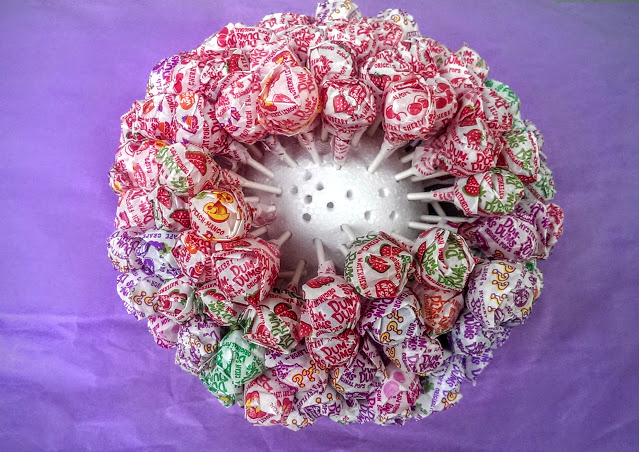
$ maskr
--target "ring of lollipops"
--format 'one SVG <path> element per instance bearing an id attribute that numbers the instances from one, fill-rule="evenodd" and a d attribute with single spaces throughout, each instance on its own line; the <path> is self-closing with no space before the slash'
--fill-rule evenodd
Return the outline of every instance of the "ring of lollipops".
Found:
<path id="1" fill-rule="evenodd" d="M 460 386 L 465 379 L 473 383 L 513 328 L 527 320 L 540 294 L 543 280 L 535 261 L 546 258 L 562 232 L 563 210 L 551 202 L 556 190 L 542 150 L 543 137 L 532 123 L 521 120 L 519 100 L 507 85 L 487 78 L 489 66 L 466 44 L 454 52 L 433 39 L 421 36 L 411 15 L 394 8 L 367 19 L 350 0 L 319 3 L 315 17 L 289 13 L 268 15 L 256 26 L 229 24 L 194 50 L 169 57 L 153 67 L 145 99 L 136 102 L 123 116 L 120 143 L 110 175 L 110 186 L 119 195 L 114 232 L 108 239 L 108 255 L 119 272 L 117 290 L 129 313 L 146 322 L 158 346 L 176 349 L 176 364 L 199 378 L 226 407 L 238 402 L 250 423 L 299 429 L 324 416 L 341 423 L 373 421 L 380 424 L 402 424 L 409 418 L 420 419 L 460 401 Z M 334 167 L 339 170 L 365 130 L 372 134 L 382 124 L 384 143 L 368 169 L 372 173 L 397 149 L 409 145 L 413 151 L 402 159 L 411 166 L 395 179 L 435 180 L 438 189 L 408 194 L 409 199 L 428 203 L 420 220 L 409 225 L 422 231 L 415 242 L 384 230 L 359 235 L 345 224 L 344 273 L 337 274 L 334 263 L 325 258 L 323 244 L 316 239 L 319 272 L 298 289 L 305 262 L 292 271 L 280 272 L 280 249 L 292 233 L 268 241 L 262 238 L 277 209 L 243 193 L 243 187 L 280 194 L 281 188 L 248 180 L 235 171 L 244 164 L 271 178 L 275 175 L 259 162 L 263 151 L 275 153 L 290 167 L 297 164 L 278 140 L 278 135 L 294 136 L 318 164 L 315 135 L 331 140 Z M 451 203 L 460 213 L 448 216 L 439 203 Z M 281 276 L 291 277 L 287 284 L 276 283 Z"/>

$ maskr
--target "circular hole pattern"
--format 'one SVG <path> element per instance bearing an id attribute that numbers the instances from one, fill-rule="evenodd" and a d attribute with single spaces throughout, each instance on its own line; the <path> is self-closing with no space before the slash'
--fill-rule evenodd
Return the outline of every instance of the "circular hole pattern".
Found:
<path id="1" fill-rule="evenodd" d="M 372 212 L 370 211 L 366 211 L 364 214 L 364 218 L 368 221 L 370 221 L 372 214 Z"/>
<path id="2" fill-rule="evenodd" d="M 390 215 L 389 213 L 389 217 L 391 220 L 395 220 L 396 219 L 398 215 L 396 211 L 391 211 Z"/>
<path id="3" fill-rule="evenodd" d="M 310 222 L 311 218 L 311 215 L 308 213 L 304 213 L 302 217 L 305 222 Z"/>
<path id="4" fill-rule="evenodd" d="M 328 202 L 326 206 L 328 210 L 332 210 L 334 207 L 334 203 L 332 202 Z"/>
<path id="5" fill-rule="evenodd" d="M 346 193 L 346 198 L 351 199 L 353 198 L 353 194 L 352 190 L 348 190 Z"/>
<path id="6" fill-rule="evenodd" d="M 390 192 L 389 188 L 383 187 L 378 190 L 378 192 L 380 197 L 384 198 L 388 196 Z"/>
<path id="7" fill-rule="evenodd" d="M 295 195 L 295 194 L 299 193 L 297 192 L 299 191 L 297 186 L 293 186 L 290 190 L 290 193 Z"/>
<path id="8" fill-rule="evenodd" d="M 311 172 L 307 170 L 304 175 L 304 180 L 307 181 L 311 179 L 312 178 L 312 174 Z"/>
<path id="9" fill-rule="evenodd" d="M 306 195 L 304 199 L 305 203 L 307 204 L 311 204 L 313 199 L 311 195 Z"/>
<path id="10" fill-rule="evenodd" d="M 316 188 L 319 192 L 320 191 L 324 189 L 324 186 L 322 182 L 318 182 L 316 186 Z"/>

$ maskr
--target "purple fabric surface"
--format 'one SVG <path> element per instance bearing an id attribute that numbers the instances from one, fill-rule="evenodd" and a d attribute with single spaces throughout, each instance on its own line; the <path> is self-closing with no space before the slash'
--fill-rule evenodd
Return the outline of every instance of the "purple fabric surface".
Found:
<path id="1" fill-rule="evenodd" d="M 545 148 L 558 190 L 556 200 L 566 211 L 565 233 L 549 260 L 541 265 L 547 286 L 528 324 L 514 329 L 511 337 L 479 379 L 477 386 L 463 385 L 464 399 L 455 408 L 403 427 L 343 426 L 324 420 L 297 433 L 278 428 L 251 428 L 239 408 L 224 409 L 198 380 L 173 365 L 174 353 L 156 347 L 144 324 L 127 315 L 115 291 L 116 274 L 106 256 L 105 238 L 111 233 L 116 200 L 106 181 L 117 148 L 120 115 L 144 92 L 149 71 L 155 62 L 178 51 L 191 49 L 228 22 L 255 23 L 267 13 L 289 11 L 314 14 L 314 0 L 212 1 L 3 1 L 0 7 L 2 150 L 0 165 L 0 228 L 4 233 L 1 248 L 0 331 L 0 449 L 7 450 L 145 449 L 150 450 L 406 450 L 631 450 L 639 447 L 639 397 L 636 386 L 639 369 L 639 317 L 636 299 L 639 280 L 637 269 L 639 206 L 639 101 L 639 3 L 551 2 L 476 2 L 360 1 L 360 7 L 367 16 L 389 7 L 401 7 L 414 15 L 422 33 L 455 48 L 466 42 L 490 64 L 492 78 L 508 83 L 521 98 L 523 117 L 534 121 L 545 136 Z"/>

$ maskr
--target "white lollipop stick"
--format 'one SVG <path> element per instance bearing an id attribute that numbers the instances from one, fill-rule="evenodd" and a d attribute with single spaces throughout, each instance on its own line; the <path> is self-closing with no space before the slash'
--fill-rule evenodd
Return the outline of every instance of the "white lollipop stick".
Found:
<path id="1" fill-rule="evenodd" d="M 375 119 L 375 121 L 369 127 L 366 132 L 369 137 L 372 137 L 375 133 L 380 125 L 383 119 L 383 115 L 379 114 Z"/>
<path id="2" fill-rule="evenodd" d="M 434 225 L 432 224 L 419 222 L 409 221 L 408 223 L 408 227 L 412 229 L 423 230 L 428 230 L 434 227 Z"/>
<path id="3" fill-rule="evenodd" d="M 399 182 L 400 181 L 412 176 L 417 176 L 419 173 L 412 167 L 409 168 L 394 175 L 395 180 Z"/>
<path id="4" fill-rule="evenodd" d="M 338 248 L 339 250 L 344 256 L 345 258 L 348 254 L 348 250 L 345 245 L 341 244 Z"/>
<path id="5" fill-rule="evenodd" d="M 298 261 L 298 263 L 289 284 L 297 288 L 302 275 L 306 265 L 306 261 L 302 259 L 302 260 Z"/>
<path id="6" fill-rule="evenodd" d="M 248 157 L 246 161 L 246 164 L 265 175 L 270 179 L 274 178 L 274 173 L 270 171 L 270 170 L 260 163 L 252 158 L 253 157 Z"/>
<path id="7" fill-rule="evenodd" d="M 302 147 L 307 151 L 308 151 L 311 156 L 314 163 L 318 165 L 321 164 L 321 159 L 319 155 L 314 141 L 314 137 L 312 132 L 304 132 L 297 135 L 297 138 L 300 145 Z M 306 135 L 303 139 L 302 135 Z"/>
<path id="8" fill-rule="evenodd" d="M 350 241 L 354 241 L 356 237 L 353 231 L 350 226 L 346 224 L 342 224 L 341 227 L 342 231 L 346 234 Z"/>
<path id="9" fill-rule="evenodd" d="M 440 202 L 432 202 L 430 205 L 432 206 L 438 216 L 445 217 L 447 216 L 445 212 L 439 203 Z"/>
<path id="10" fill-rule="evenodd" d="M 433 192 L 414 192 L 412 193 L 408 193 L 407 195 L 407 199 L 409 200 L 426 201 L 436 201 L 439 199 L 434 196 Z"/>
<path id="11" fill-rule="evenodd" d="M 322 240 L 318 238 L 314 238 L 314 244 L 316 249 L 316 253 L 318 261 L 318 264 L 321 266 L 326 260 L 325 253 Z"/>
<path id="12" fill-rule="evenodd" d="M 256 204 L 260 202 L 260 198 L 257 196 L 250 196 L 244 198 L 246 202 L 250 203 L 251 204 Z"/>
<path id="13" fill-rule="evenodd" d="M 380 150 L 371 164 L 367 170 L 370 173 L 374 173 L 385 160 L 391 155 L 400 147 L 405 144 L 393 145 L 384 139 Z"/>
<path id="14" fill-rule="evenodd" d="M 465 217 L 442 216 L 434 215 L 421 215 L 420 218 L 422 221 L 430 223 L 437 223 L 441 221 L 456 222 L 467 222 L 469 219 Z"/>
<path id="15" fill-rule="evenodd" d="M 254 144 L 244 144 L 251 154 L 253 158 L 258 159 L 262 159 L 263 157 L 263 152 Z"/>
<path id="16" fill-rule="evenodd" d="M 277 211 L 277 206 L 273 205 L 269 205 L 266 210 L 266 213 L 273 213 Z"/>
<path id="17" fill-rule="evenodd" d="M 350 144 L 354 147 L 358 146 L 359 142 L 360 142 L 361 138 L 366 130 L 366 128 L 363 128 L 354 134 L 350 142 Z"/>
<path id="18" fill-rule="evenodd" d="M 285 231 L 281 236 L 276 239 L 270 241 L 280 247 L 281 247 L 292 235 L 291 231 Z"/>
<path id="19" fill-rule="evenodd" d="M 416 155 L 417 151 L 415 150 L 407 154 L 400 159 L 401 163 L 407 163 L 411 162 L 414 156 Z"/>
<path id="20" fill-rule="evenodd" d="M 323 142 L 327 142 L 329 138 L 329 133 L 327 129 L 324 124 L 322 124 L 320 138 Z"/>
<path id="21" fill-rule="evenodd" d="M 277 195 L 282 194 L 282 188 L 259 183 L 252 181 L 246 179 L 241 176 L 238 176 L 240 182 L 240 186 L 270 193 L 277 194 Z"/>
<path id="22" fill-rule="evenodd" d="M 439 178 L 442 177 L 451 176 L 448 172 L 441 170 L 430 174 L 431 175 L 420 175 L 416 176 L 419 177 L 420 181 L 426 180 Z"/>
<path id="23" fill-rule="evenodd" d="M 266 226 L 263 226 L 251 231 L 251 235 L 255 236 L 256 237 L 260 236 L 267 232 L 268 230 Z"/>
<path id="24" fill-rule="evenodd" d="M 296 168 L 298 165 L 296 161 L 286 153 L 284 153 L 281 157 L 282 159 L 288 166 L 292 168 Z"/>

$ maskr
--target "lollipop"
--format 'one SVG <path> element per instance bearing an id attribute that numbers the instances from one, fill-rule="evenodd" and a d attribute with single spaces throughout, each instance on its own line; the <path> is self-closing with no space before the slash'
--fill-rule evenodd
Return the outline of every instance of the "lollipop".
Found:
<path id="1" fill-rule="evenodd" d="M 461 400 L 462 396 L 460 392 L 460 387 L 465 378 L 464 359 L 463 355 L 456 355 L 450 354 L 444 361 L 444 362 L 437 370 L 421 380 L 423 391 L 421 395 L 416 399 L 414 417 L 419 420 L 435 412 L 450 408 Z"/>
<path id="2" fill-rule="evenodd" d="M 257 25 L 257 27 L 270 29 L 277 37 L 282 36 L 287 34 L 287 31 L 299 26 L 307 26 L 312 23 L 312 19 L 310 16 L 293 13 L 273 13 L 265 16 Z"/>
<path id="3" fill-rule="evenodd" d="M 412 265 L 413 261 L 411 254 L 391 237 L 383 232 L 377 234 L 373 233 L 356 238 L 349 225 L 342 225 L 342 230 L 345 231 L 351 241 L 348 248 L 349 253 L 346 257 L 344 273 L 345 279 L 363 296 L 369 298 L 393 298 L 401 293 L 413 269 Z"/>
<path id="4" fill-rule="evenodd" d="M 181 324 L 179 328 L 175 361 L 183 370 L 196 376 L 202 373 L 202 371 L 212 365 L 218 348 L 218 344 L 222 339 L 221 328 L 209 320 L 201 316 L 196 316 Z"/>
<path id="5" fill-rule="evenodd" d="M 164 280 L 176 278 L 182 275 L 181 271 L 171 252 L 176 245 L 178 234 L 174 232 L 168 231 L 161 229 L 150 229 L 141 235 L 141 240 L 136 249 L 137 256 L 142 263 L 142 267 L 147 273 L 159 276 Z"/>
<path id="6" fill-rule="evenodd" d="M 276 372 L 272 369 L 267 369 L 265 372 L 250 382 L 246 384 L 244 392 L 245 404 L 245 415 L 247 420 L 255 425 L 267 425 L 280 424 L 284 422 L 292 410 L 294 401 L 295 391 L 289 387 L 282 384 L 277 379 Z"/>
<path id="7" fill-rule="evenodd" d="M 141 268 L 143 264 L 137 254 L 136 250 L 141 240 L 137 235 L 125 230 L 116 230 L 108 237 L 107 242 L 108 256 L 112 263 L 114 268 L 120 272 L 125 273 L 135 269 Z"/>
<path id="8" fill-rule="evenodd" d="M 120 145 L 116 154 L 115 162 L 110 173 L 110 184 L 113 191 L 119 194 L 125 190 L 133 188 L 139 188 L 149 191 L 153 189 L 157 182 L 159 174 L 159 169 L 156 157 L 158 150 L 167 144 L 160 141 L 144 139 L 140 141 L 128 140 Z"/>
<path id="9" fill-rule="evenodd" d="M 449 290 L 433 287 L 425 283 L 420 283 L 416 281 L 409 285 L 422 307 L 424 324 L 429 336 L 434 337 L 444 334 L 452 329 L 464 305 L 464 300 L 462 292 L 455 290 Z"/>
<path id="10" fill-rule="evenodd" d="M 361 12 L 356 4 L 349 0 L 329 0 L 327 1 L 318 3 L 315 15 L 315 22 L 321 25 L 332 25 L 336 22 L 356 20 L 362 19 L 362 15 Z"/>
<path id="11" fill-rule="evenodd" d="M 483 173 L 457 179 L 454 186 L 421 193 L 411 193 L 407 195 L 409 200 L 434 201 L 445 201 L 452 202 L 468 216 L 473 215 L 486 216 L 499 215 L 511 212 L 524 194 L 524 187 L 522 182 L 514 175 L 502 169 L 496 168 Z"/>
<path id="12" fill-rule="evenodd" d="M 297 343 L 297 333 L 299 318 L 304 302 L 298 294 L 298 284 L 305 266 L 305 261 L 301 260 L 298 265 L 292 279 L 285 289 L 275 289 L 263 300 L 259 303 L 255 317 L 245 336 L 247 340 L 271 349 L 290 353 Z"/>
<path id="13" fill-rule="evenodd" d="M 195 288 L 188 277 L 182 276 L 178 278 L 166 281 L 164 283 L 157 293 L 159 304 L 158 309 L 161 314 L 170 319 L 178 323 L 183 323 L 193 318 L 198 313 L 198 307 L 195 302 L 194 298 Z"/>
<path id="14" fill-rule="evenodd" d="M 523 323 L 531 312 L 537 282 L 535 275 L 522 264 L 499 260 L 494 260 L 481 263 L 476 266 L 469 281 L 466 299 L 466 304 L 476 317 L 487 330 L 494 330 L 506 326 L 513 326 Z"/>
<path id="15" fill-rule="evenodd" d="M 326 130 L 334 135 L 333 148 L 333 164 L 339 170 L 344 162 L 351 143 L 357 145 L 361 136 L 368 126 L 373 123 L 377 113 L 372 93 L 369 87 L 361 81 L 354 79 L 338 80 L 325 82 L 322 86 L 322 119 Z"/>
<path id="16" fill-rule="evenodd" d="M 369 173 L 375 172 L 379 165 L 397 149 L 412 140 L 427 137 L 434 132 L 436 113 L 434 88 L 430 85 L 425 83 L 421 78 L 416 77 L 411 80 L 392 84 L 385 97 L 384 110 L 384 125 L 385 135 L 382 147 L 368 169 Z"/>
<path id="17" fill-rule="evenodd" d="M 153 212 L 153 208 L 147 192 L 142 189 L 137 188 L 133 188 L 123 192 L 118 199 L 115 222 L 114 224 L 117 229 L 128 230 L 135 233 L 143 232 L 156 226 Z"/>
<path id="18" fill-rule="evenodd" d="M 540 202 L 526 203 L 522 202 L 517 205 L 511 213 L 494 217 L 483 217 L 472 223 L 462 225 L 459 231 L 473 247 L 480 249 L 488 255 L 494 258 L 521 262 L 536 258 L 546 259 L 563 231 L 563 210 L 555 204 L 544 204 Z"/>
<path id="19" fill-rule="evenodd" d="M 163 283 L 162 279 L 155 275 L 149 275 L 140 269 L 134 269 L 129 272 L 121 274 L 117 280 L 117 292 L 124 303 L 127 312 L 139 320 L 140 319 L 159 314 L 159 309 L 157 293 Z"/>
<path id="20" fill-rule="evenodd" d="M 161 347 L 169 349 L 172 348 L 176 348 L 178 344 L 178 334 L 180 327 L 178 323 L 162 315 L 152 315 L 147 318 L 148 327 L 156 343 Z"/>
<path id="21" fill-rule="evenodd" d="M 339 80 L 351 80 L 356 74 L 356 64 L 352 53 L 348 49 L 336 42 L 324 41 L 309 49 L 308 55 L 307 66 L 309 70 L 312 74 L 318 87 L 323 88 L 324 83 Z"/>

